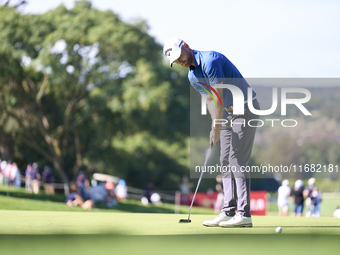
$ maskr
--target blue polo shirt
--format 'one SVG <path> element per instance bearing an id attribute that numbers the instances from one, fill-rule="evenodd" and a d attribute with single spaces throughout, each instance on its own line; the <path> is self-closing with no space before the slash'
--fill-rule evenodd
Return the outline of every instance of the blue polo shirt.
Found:
<path id="1" fill-rule="evenodd" d="M 203 94 L 207 94 L 203 89 L 207 90 L 212 93 L 210 89 L 201 84 L 203 83 L 212 86 L 221 83 L 225 84 L 229 84 L 237 86 L 242 91 L 244 96 L 244 100 L 248 100 L 248 89 L 249 85 L 235 66 L 223 54 L 213 51 L 200 51 L 194 50 L 195 66 L 190 66 L 188 76 L 189 80 L 191 84 L 199 93 Z M 231 91 L 228 89 L 223 89 L 223 93 L 224 107 L 233 105 L 233 99 Z M 252 99 L 256 96 L 256 93 L 253 91 Z"/>

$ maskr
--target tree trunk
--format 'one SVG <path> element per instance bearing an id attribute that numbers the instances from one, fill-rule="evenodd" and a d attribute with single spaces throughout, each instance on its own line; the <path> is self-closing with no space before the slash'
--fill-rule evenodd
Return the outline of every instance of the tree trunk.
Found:
<path id="1" fill-rule="evenodd" d="M 12 138 L 7 134 L 4 133 L 3 130 L 0 129 L 0 158 L 3 160 L 13 160 L 14 158 L 14 142 Z"/>
<path id="2" fill-rule="evenodd" d="M 62 180 L 62 182 L 67 183 L 65 184 L 69 185 L 69 179 L 65 172 L 65 170 L 64 170 L 60 161 L 58 158 L 54 158 L 53 161 L 54 168 L 56 169 L 59 175 Z"/>

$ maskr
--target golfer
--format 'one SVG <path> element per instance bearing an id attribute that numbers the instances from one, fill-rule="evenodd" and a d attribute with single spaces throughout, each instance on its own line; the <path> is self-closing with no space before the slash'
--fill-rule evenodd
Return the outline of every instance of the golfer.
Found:
<path id="1" fill-rule="evenodd" d="M 233 169 L 233 171 L 227 171 L 222 173 L 222 179 L 224 196 L 223 207 L 220 214 L 214 220 L 207 220 L 203 222 L 203 226 L 218 227 L 252 227 L 252 219 L 250 213 L 250 174 L 245 171 L 242 171 L 242 167 L 246 167 L 250 158 L 256 129 L 253 122 L 252 126 L 248 125 L 248 121 L 260 118 L 248 109 L 247 98 L 250 98 L 255 109 L 260 109 L 259 104 L 256 98 L 256 93 L 252 90 L 252 95 L 248 97 L 248 91 L 249 85 L 238 70 L 223 54 L 213 51 L 200 51 L 191 49 L 188 44 L 178 38 L 173 38 L 165 43 L 163 50 L 164 55 L 170 60 L 170 67 L 174 63 L 189 69 L 188 77 L 191 85 L 201 94 L 207 94 L 208 90 L 216 99 L 217 105 L 211 96 L 207 96 L 207 107 L 212 119 L 223 119 L 229 121 L 224 125 L 219 124 L 213 125 L 210 134 L 210 143 L 216 144 L 220 139 L 220 160 L 222 169 Z M 217 95 L 210 89 L 219 84 L 227 84 L 236 86 L 243 92 L 244 100 L 244 115 L 237 115 L 233 114 L 233 97 L 231 91 L 226 88 L 215 88 L 218 94 L 222 104 L 219 101 Z"/>

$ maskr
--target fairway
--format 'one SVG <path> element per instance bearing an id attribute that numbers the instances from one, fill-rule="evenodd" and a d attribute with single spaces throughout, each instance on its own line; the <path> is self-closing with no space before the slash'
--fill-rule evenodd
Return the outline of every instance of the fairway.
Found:
<path id="1" fill-rule="evenodd" d="M 329 217 L 315 218 L 300 218 L 269 216 L 253 216 L 253 228 L 237 228 L 229 229 L 225 228 L 205 227 L 201 225 L 203 221 L 214 217 L 214 215 L 199 215 L 195 214 L 191 216 L 192 223 L 178 223 L 179 218 L 186 218 L 188 215 L 178 214 L 130 213 L 90 212 L 58 212 L 1 210 L 0 215 L 1 219 L 7 219 L 0 222 L 0 234 L 17 234 L 38 235 L 61 234 L 112 234 L 135 235 L 184 235 L 207 234 L 276 234 L 275 229 L 278 225 L 284 229 L 281 235 L 288 234 L 321 234 L 340 235 L 340 220 Z"/>
<path id="2" fill-rule="evenodd" d="M 122 254 L 204 254 L 220 251 L 224 246 L 227 253 L 234 252 L 244 254 L 250 251 L 254 254 L 273 254 L 274 249 L 278 249 L 274 254 L 284 254 L 296 251 L 307 252 L 312 255 L 327 251 L 331 252 L 339 248 L 340 220 L 329 217 L 315 218 L 300 218 L 269 216 L 253 216 L 253 228 L 230 229 L 224 228 L 210 228 L 201 226 L 203 221 L 214 216 L 195 214 L 191 216 L 192 223 L 186 224 L 177 223 L 180 218 L 186 218 L 184 214 L 134 213 L 90 212 L 68 212 L 0 210 L 0 235 L 2 254 L 48 254 L 66 254 L 103 254 L 118 251 Z M 281 226 L 283 231 L 280 235 L 275 232 L 276 226 Z M 278 247 L 285 247 L 279 250 Z"/>

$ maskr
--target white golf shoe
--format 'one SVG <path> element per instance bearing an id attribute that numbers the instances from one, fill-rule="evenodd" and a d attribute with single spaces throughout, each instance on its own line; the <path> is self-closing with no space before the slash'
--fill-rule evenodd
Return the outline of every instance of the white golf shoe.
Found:
<path id="1" fill-rule="evenodd" d="M 236 214 L 232 219 L 225 221 L 221 221 L 219 224 L 219 226 L 224 227 L 234 228 L 239 227 L 252 227 L 252 218 L 250 217 L 245 217 L 239 214 Z"/>
<path id="2" fill-rule="evenodd" d="M 233 218 L 229 216 L 228 216 L 223 212 L 222 212 L 218 215 L 217 215 L 215 219 L 211 220 L 205 220 L 203 223 L 204 226 L 212 227 L 216 227 L 220 225 L 218 224 L 223 221 L 227 221 Z"/>

